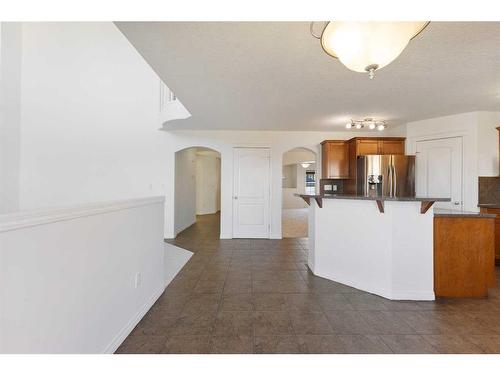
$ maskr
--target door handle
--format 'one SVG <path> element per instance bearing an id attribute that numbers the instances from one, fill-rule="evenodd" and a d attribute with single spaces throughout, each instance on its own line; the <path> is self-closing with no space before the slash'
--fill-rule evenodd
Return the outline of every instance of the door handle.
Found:
<path id="1" fill-rule="evenodd" d="M 237 200 L 239 198 L 236 196 L 234 196 L 233 199 Z"/>
<path id="2" fill-rule="evenodd" d="M 454 205 L 460 205 L 460 202 L 453 202 Z"/>
<path id="3" fill-rule="evenodd" d="M 393 175 L 393 196 L 396 196 L 397 194 L 397 175 L 395 166 L 393 163 L 392 167 Z"/>
<path id="4" fill-rule="evenodd" d="M 389 185 L 388 190 L 388 196 L 392 196 L 393 186 L 393 177 L 391 165 L 389 163 L 388 168 L 388 180 L 389 178 L 388 185 Z"/>

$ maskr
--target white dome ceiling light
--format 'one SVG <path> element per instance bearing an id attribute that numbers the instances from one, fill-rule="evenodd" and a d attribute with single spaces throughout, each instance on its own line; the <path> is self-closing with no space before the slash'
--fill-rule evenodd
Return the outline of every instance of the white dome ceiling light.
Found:
<path id="1" fill-rule="evenodd" d="M 315 38 L 320 39 L 323 50 L 330 56 L 337 58 L 349 69 L 358 72 L 368 72 L 370 80 L 374 78 L 375 71 L 387 66 L 399 56 L 411 39 L 415 38 L 430 22 L 352 22 L 330 21 L 326 23 L 320 35 L 314 33 L 314 22 L 311 23 L 310 29 L 311 33 Z"/>

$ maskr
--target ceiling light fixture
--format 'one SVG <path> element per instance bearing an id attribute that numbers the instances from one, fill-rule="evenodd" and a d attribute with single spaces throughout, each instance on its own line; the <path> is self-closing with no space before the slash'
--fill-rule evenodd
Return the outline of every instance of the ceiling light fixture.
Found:
<path id="1" fill-rule="evenodd" d="M 386 122 L 384 121 L 379 120 L 375 120 L 372 118 L 365 118 L 362 120 L 351 120 L 347 125 L 346 123 L 346 128 L 351 129 L 351 128 L 362 129 L 366 127 L 371 130 L 379 129 L 377 130 L 382 131 L 386 128 Z"/>
<path id="2" fill-rule="evenodd" d="M 305 162 L 301 162 L 300 165 L 305 169 L 309 167 L 310 165 L 315 163 L 315 161 L 303 161 Z"/>
<path id="3" fill-rule="evenodd" d="M 370 80 L 374 78 L 375 71 L 385 67 L 398 57 L 410 41 L 415 38 L 430 22 L 350 22 L 330 21 L 324 23 L 324 27 L 320 34 L 314 34 L 314 22 L 311 22 L 310 31 L 315 38 L 320 39 L 323 50 L 330 56 L 337 58 L 349 69 L 358 72 L 368 72 Z"/>

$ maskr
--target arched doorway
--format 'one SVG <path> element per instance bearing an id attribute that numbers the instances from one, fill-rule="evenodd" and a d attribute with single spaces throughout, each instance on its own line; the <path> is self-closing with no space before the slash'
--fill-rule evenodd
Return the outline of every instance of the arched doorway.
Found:
<path id="1" fill-rule="evenodd" d="M 201 147 L 190 147 L 175 152 L 175 166 L 174 213 L 174 230 L 175 236 L 196 224 L 203 226 L 203 230 L 220 232 L 221 188 L 221 154 L 217 151 L 209 148 Z"/>
<path id="2" fill-rule="evenodd" d="M 308 233 L 308 211 L 307 206 L 303 199 L 294 194 L 315 194 L 317 186 L 317 177 L 316 154 L 312 151 L 306 148 L 299 147 L 289 150 L 283 154 L 282 171 L 282 238 L 288 238 L 307 237 Z"/>

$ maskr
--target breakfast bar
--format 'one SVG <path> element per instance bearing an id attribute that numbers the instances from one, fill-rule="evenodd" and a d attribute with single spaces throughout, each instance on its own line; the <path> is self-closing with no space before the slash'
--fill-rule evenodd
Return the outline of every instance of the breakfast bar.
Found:
<path id="1" fill-rule="evenodd" d="M 417 197 L 392 197 L 348 195 L 300 195 L 309 205 L 309 245 L 308 266 L 315 275 L 348 285 L 393 300 L 431 300 L 435 299 L 433 279 L 433 202 L 450 200 L 445 198 Z"/>

